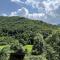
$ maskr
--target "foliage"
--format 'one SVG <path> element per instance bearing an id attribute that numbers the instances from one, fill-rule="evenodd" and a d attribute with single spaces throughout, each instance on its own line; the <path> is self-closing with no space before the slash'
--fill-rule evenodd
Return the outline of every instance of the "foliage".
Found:
<path id="1" fill-rule="evenodd" d="M 46 46 L 47 48 L 47 55 L 48 53 L 47 57 L 48 55 L 48 60 L 50 59 L 51 60 L 60 60 L 59 56 L 60 58 L 60 32 L 57 32 L 51 35 L 47 38 L 46 39 L 46 43 L 50 46 Z M 49 47 L 51 48 L 48 48 Z"/>
<path id="2" fill-rule="evenodd" d="M 5 46 L 5 47 L 1 49 L 0 54 L 0 60 L 8 60 L 9 58 L 10 49 L 9 46 Z"/>
<path id="3" fill-rule="evenodd" d="M 27 59 L 25 55 L 26 60 L 30 60 L 28 59 L 33 60 L 60 60 L 60 26 L 49 24 L 41 21 L 28 19 L 23 17 L 13 16 L 15 17 L 6 17 L 0 16 L 0 60 L 9 60 L 4 57 L 7 57 L 7 54 L 10 52 L 14 51 L 15 52 L 19 50 L 20 49 L 22 49 L 23 52 L 25 50 L 25 54 L 26 53 L 30 53 L 29 54 Z M 7 46 L 8 47 L 9 45 L 9 48 L 4 47 Z M 38 57 L 39 55 L 41 57 Z M 26 51 L 25 49 L 27 49 Z M 34 54 L 34 58 L 33 56 Z M 36 55 L 37 57 L 35 57 Z M 43 59 L 42 57 L 43 55 Z M 32 56 L 29 56 L 30 55 Z"/>
<path id="4" fill-rule="evenodd" d="M 39 55 L 43 53 L 43 42 L 44 44 L 43 36 L 40 34 L 38 32 L 34 38 L 35 41 L 34 42 L 32 53 L 32 54 L 37 55 Z"/>

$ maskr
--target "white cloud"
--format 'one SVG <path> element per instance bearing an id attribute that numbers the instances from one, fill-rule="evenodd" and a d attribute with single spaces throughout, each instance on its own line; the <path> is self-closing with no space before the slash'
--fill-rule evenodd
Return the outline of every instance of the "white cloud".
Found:
<path id="1" fill-rule="evenodd" d="M 27 9 L 23 7 L 24 8 L 18 9 L 18 15 L 26 17 L 29 13 L 28 9 Z"/>
<path id="2" fill-rule="evenodd" d="M 27 0 L 23 2 L 22 0 L 10 0 L 13 2 L 17 3 L 18 1 L 18 4 L 21 3 L 28 5 L 31 5 L 33 8 L 42 9 L 44 8 L 46 12 L 51 12 L 52 10 L 56 10 L 60 5 L 60 0 Z"/>
<path id="3" fill-rule="evenodd" d="M 26 5 L 30 5 L 34 8 L 38 8 L 38 6 L 41 2 L 41 0 L 26 0 L 25 3 Z"/>
<path id="4" fill-rule="evenodd" d="M 22 8 L 17 10 L 18 11 L 11 12 L 11 13 L 7 15 L 9 16 L 19 16 L 28 18 L 33 19 L 38 19 L 39 20 L 44 18 L 45 14 L 43 13 L 29 13 L 28 9 L 27 9 L 23 7 Z M 8 16 L 6 15 L 8 14 L 3 14 L 3 16 Z"/>
<path id="5" fill-rule="evenodd" d="M 2 16 L 9 16 L 7 14 L 3 13 Z"/>
<path id="6" fill-rule="evenodd" d="M 20 0 L 11 0 L 11 2 L 20 2 Z"/>
<path id="7" fill-rule="evenodd" d="M 54 15 L 55 14 L 54 11 L 59 8 L 60 4 L 60 0 L 26 0 L 26 2 L 24 2 L 28 5 L 30 5 L 34 8 L 37 8 L 38 12 L 44 13 L 43 12 L 50 15 Z"/>
<path id="8" fill-rule="evenodd" d="M 34 14 L 30 14 L 29 13 L 28 18 L 34 19 L 38 19 L 39 20 L 44 19 L 42 18 L 46 15 L 43 13 L 32 13 Z"/>
<path id="9" fill-rule="evenodd" d="M 46 0 L 48 1 L 43 1 L 42 3 L 44 6 L 46 13 L 48 13 L 52 12 L 57 9 L 60 5 L 60 4 L 59 0 Z"/>
<path id="10" fill-rule="evenodd" d="M 54 9 L 58 8 L 59 4 L 60 6 L 60 0 L 41 0 L 43 1 L 39 0 L 26 0 L 26 2 L 24 3 L 29 4 L 37 8 L 43 7 L 46 6 L 47 6 L 47 10 L 48 8 L 49 7 Z M 44 5 L 45 6 L 43 6 L 43 5 Z"/>
<path id="11" fill-rule="evenodd" d="M 21 16 L 26 17 L 28 14 L 29 13 L 27 9 L 23 7 L 20 9 L 19 9 L 16 11 L 10 13 L 9 16 Z"/>
<path id="12" fill-rule="evenodd" d="M 11 12 L 9 16 L 16 16 L 17 14 L 17 12 L 15 11 L 13 12 Z"/>
<path id="13" fill-rule="evenodd" d="M 11 2 L 20 3 L 25 3 L 20 0 L 11 0 Z"/>
<path id="14" fill-rule="evenodd" d="M 43 12 L 47 14 L 51 14 L 50 15 L 54 14 L 54 10 L 58 9 L 58 8 L 60 5 L 60 0 L 27 0 L 23 2 L 22 0 L 10 0 L 13 2 L 17 3 L 18 1 L 19 6 L 21 2 L 22 3 L 25 5 L 31 5 L 33 8 L 37 8 L 38 12 L 43 13 Z"/>
<path id="15" fill-rule="evenodd" d="M 17 16 L 28 17 L 26 16 L 30 13 L 29 12 L 26 8 L 22 7 L 23 8 L 16 10 L 18 11 L 14 11 L 9 14 L 4 13 L 1 15 L 6 16 Z"/>

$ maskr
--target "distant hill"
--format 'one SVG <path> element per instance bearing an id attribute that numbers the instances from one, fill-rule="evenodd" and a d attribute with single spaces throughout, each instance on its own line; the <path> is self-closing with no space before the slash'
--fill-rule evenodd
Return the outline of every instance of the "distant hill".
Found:
<path id="1" fill-rule="evenodd" d="M 3 27 L 8 28 L 12 27 L 10 28 L 12 29 L 13 28 L 17 29 L 23 27 L 21 26 L 25 26 L 25 28 L 29 26 L 29 27 L 33 28 L 46 29 L 57 29 L 57 26 L 55 25 L 49 24 L 45 22 L 37 20 L 33 20 L 22 17 L 15 16 L 11 17 L 6 17 L 0 16 L 0 29 L 1 27 L 5 28 Z"/>
<path id="2" fill-rule="evenodd" d="M 56 26 L 60 26 L 60 24 L 59 24 Z"/>
<path id="3" fill-rule="evenodd" d="M 17 16 L 9 17 L 8 16 L 6 17 L 0 16 L 0 32 L 3 32 L 6 34 L 9 33 L 10 34 L 11 33 L 12 34 L 13 33 L 15 34 L 12 35 L 16 34 L 13 32 L 19 31 L 17 32 L 28 32 L 26 31 L 31 32 L 29 31 L 36 32 L 42 32 L 40 33 L 45 32 L 49 32 L 50 34 L 51 31 L 58 30 L 59 27 L 55 25 L 49 24 L 45 22 L 37 20 L 33 20 L 26 18 Z M 1 34 L 2 33 L 0 33 L 0 34 Z"/>

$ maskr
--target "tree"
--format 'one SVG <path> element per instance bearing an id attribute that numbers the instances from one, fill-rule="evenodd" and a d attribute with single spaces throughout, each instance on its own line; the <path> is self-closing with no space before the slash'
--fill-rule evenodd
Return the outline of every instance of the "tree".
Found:
<path id="1" fill-rule="evenodd" d="M 20 42 L 16 39 L 8 36 L 2 36 L 4 37 L 0 37 L 0 41 L 1 45 L 2 43 L 6 43 L 3 45 L 9 45 L 16 44 L 18 41 L 18 43 Z"/>
<path id="2" fill-rule="evenodd" d="M 48 49 L 47 52 L 48 50 L 47 54 L 49 55 L 46 56 L 50 56 L 50 60 L 60 60 L 60 32 L 55 32 L 57 33 L 54 33 L 47 38 L 46 37 L 46 41 L 45 39 L 46 43 L 50 46 L 48 47 L 52 47 L 50 49 L 46 48 Z M 54 54 L 53 52 L 54 50 Z M 53 50 L 52 51 L 52 49 L 53 49 Z M 49 60 L 49 57 L 48 58 Z"/>
<path id="3" fill-rule="evenodd" d="M 44 44 L 43 36 L 40 34 L 38 32 L 34 38 L 35 41 L 34 42 L 32 53 L 32 54 L 37 55 L 39 55 L 43 53 L 43 42 Z"/>
<path id="4" fill-rule="evenodd" d="M 10 52 L 10 47 L 8 46 L 4 47 L 0 52 L 0 60 L 8 60 L 9 59 L 9 55 L 11 51 Z"/>

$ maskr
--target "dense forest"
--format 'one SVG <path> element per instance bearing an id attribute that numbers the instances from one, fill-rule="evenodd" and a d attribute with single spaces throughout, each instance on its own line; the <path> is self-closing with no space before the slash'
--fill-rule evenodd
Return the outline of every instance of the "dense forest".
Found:
<path id="1" fill-rule="evenodd" d="M 21 60 L 60 60 L 60 26 L 56 25 L 49 24 L 45 22 L 37 20 L 33 20 L 26 18 L 17 16 L 9 17 L 8 16 L 6 17 L 0 16 L 0 60 L 10 60 L 10 55 L 11 53 L 15 53 L 20 50 L 20 52 L 21 56 L 24 52 L 24 59 Z"/>

